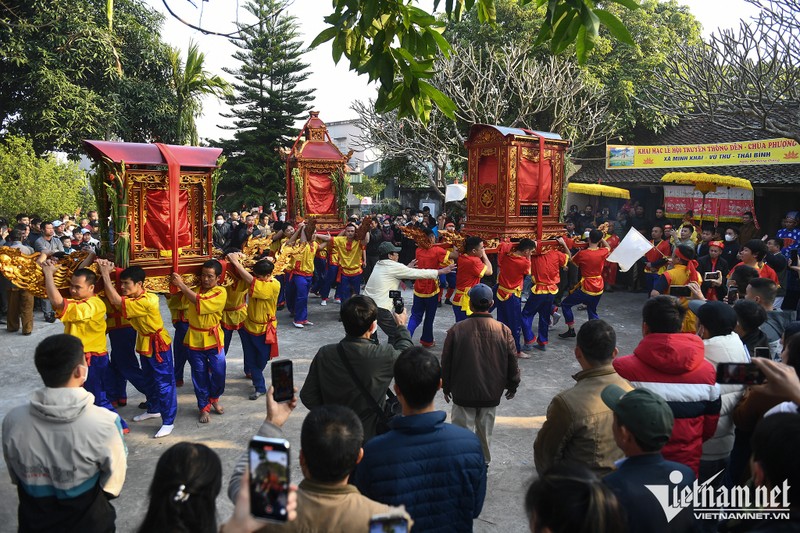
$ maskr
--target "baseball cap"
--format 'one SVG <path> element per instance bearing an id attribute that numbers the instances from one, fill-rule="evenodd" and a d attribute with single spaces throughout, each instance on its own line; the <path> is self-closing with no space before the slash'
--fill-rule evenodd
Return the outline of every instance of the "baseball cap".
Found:
<path id="1" fill-rule="evenodd" d="M 86 228 L 82 228 L 81 230 L 81 234 L 91 233 L 90 232 L 90 230 Z"/>
<path id="2" fill-rule="evenodd" d="M 55 227 L 60 227 L 62 224 L 61 220 L 55 220 L 52 222 L 52 226 Z"/>
<path id="3" fill-rule="evenodd" d="M 401 248 L 393 245 L 391 242 L 386 241 L 379 244 L 378 251 L 379 255 L 383 255 L 391 253 L 397 253 L 401 251 Z"/>
<path id="4" fill-rule="evenodd" d="M 627 392 L 617 385 L 608 385 L 601 392 L 602 401 L 617 415 L 620 424 L 624 426 L 635 436 L 638 441 L 649 448 L 660 449 L 668 442 L 672 433 L 674 418 L 672 411 L 664 399 L 660 396 L 646 389 L 639 388 Z"/>
<path id="5" fill-rule="evenodd" d="M 690 310 L 697 316 L 698 320 L 707 330 L 716 331 L 725 331 L 734 329 L 737 322 L 737 314 L 730 305 L 720 301 L 712 301 L 690 300 L 688 305 Z"/>
<path id="6" fill-rule="evenodd" d="M 471 302 L 483 306 L 488 305 L 493 299 L 494 294 L 491 288 L 483 283 L 479 283 L 471 288 L 468 293 Z"/>

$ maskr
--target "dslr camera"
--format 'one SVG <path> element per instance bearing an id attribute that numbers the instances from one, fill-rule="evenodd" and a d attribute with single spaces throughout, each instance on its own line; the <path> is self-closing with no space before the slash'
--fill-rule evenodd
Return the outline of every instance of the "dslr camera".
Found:
<path id="1" fill-rule="evenodd" d="M 389 296 L 393 302 L 393 309 L 394 313 L 399 315 L 403 313 L 404 309 L 404 302 L 402 296 L 401 291 L 397 290 L 389 290 Z"/>

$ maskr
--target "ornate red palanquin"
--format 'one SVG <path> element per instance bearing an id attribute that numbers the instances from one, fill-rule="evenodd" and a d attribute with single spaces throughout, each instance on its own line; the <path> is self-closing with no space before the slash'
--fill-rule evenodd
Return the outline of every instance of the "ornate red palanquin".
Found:
<path id="1" fill-rule="evenodd" d="M 345 166 L 354 151 L 343 154 L 331 140 L 325 124 L 319 117 L 319 111 L 310 111 L 310 117 L 302 129 L 291 149 L 282 153 L 286 162 L 287 210 L 293 220 L 298 217 L 316 217 L 318 229 L 335 229 L 343 227 L 346 221 L 346 205 L 347 183 L 345 177 Z"/>
<path id="2" fill-rule="evenodd" d="M 467 196 L 467 218 L 464 233 L 488 239 L 505 238 L 518 238 L 546 239 L 563 233 L 563 226 L 560 222 L 564 184 L 565 153 L 571 142 L 562 139 L 558 134 L 483 124 L 474 124 L 465 143 L 468 153 Z"/>
<path id="3" fill-rule="evenodd" d="M 169 275 L 175 271 L 190 279 L 199 274 L 201 264 L 212 257 L 213 246 L 211 222 L 214 218 L 212 174 L 223 149 L 155 144 L 128 143 L 86 140 L 84 144 L 87 152 L 98 164 L 98 172 L 102 173 L 102 185 L 106 190 L 95 190 L 101 219 L 115 215 L 112 226 L 116 243 L 115 258 L 118 266 L 139 265 L 147 271 L 147 288 L 156 292 L 170 292 Z"/>

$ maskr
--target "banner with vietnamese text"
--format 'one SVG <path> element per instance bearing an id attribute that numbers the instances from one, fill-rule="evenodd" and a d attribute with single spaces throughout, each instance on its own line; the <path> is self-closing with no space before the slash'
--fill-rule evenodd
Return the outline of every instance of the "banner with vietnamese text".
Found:
<path id="1" fill-rule="evenodd" d="M 779 138 L 762 140 L 722 143 L 687 145 L 639 146 L 607 145 L 606 156 L 606 169 L 622 170 L 629 169 L 691 167 L 757 165 L 800 164 L 800 145 L 794 140 Z"/>
<path id="2" fill-rule="evenodd" d="M 664 185 L 664 204 L 667 218 L 682 219 L 687 211 L 692 210 L 694 215 L 694 220 L 699 222 L 702 214 L 703 221 L 733 222 L 741 222 L 742 214 L 747 211 L 753 211 L 753 191 L 747 189 L 719 186 L 717 191 L 708 193 L 703 204 L 703 194 L 691 185 Z"/>

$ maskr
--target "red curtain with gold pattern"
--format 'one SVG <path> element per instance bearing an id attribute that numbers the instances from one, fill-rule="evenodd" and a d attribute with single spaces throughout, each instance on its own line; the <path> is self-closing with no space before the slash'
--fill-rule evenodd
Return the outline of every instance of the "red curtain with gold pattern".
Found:
<path id="1" fill-rule="evenodd" d="M 337 206 L 333 182 L 327 174 L 321 174 L 309 172 L 307 176 L 307 184 L 305 201 L 307 214 L 337 214 Z"/>
<path id="2" fill-rule="evenodd" d="M 145 197 L 146 220 L 142 233 L 145 247 L 154 248 L 164 251 L 172 249 L 169 210 L 169 192 L 165 190 L 147 190 Z M 178 215 L 178 248 L 187 247 L 192 245 L 188 212 L 189 196 L 187 190 L 181 190 L 178 197 L 179 210 Z"/>

